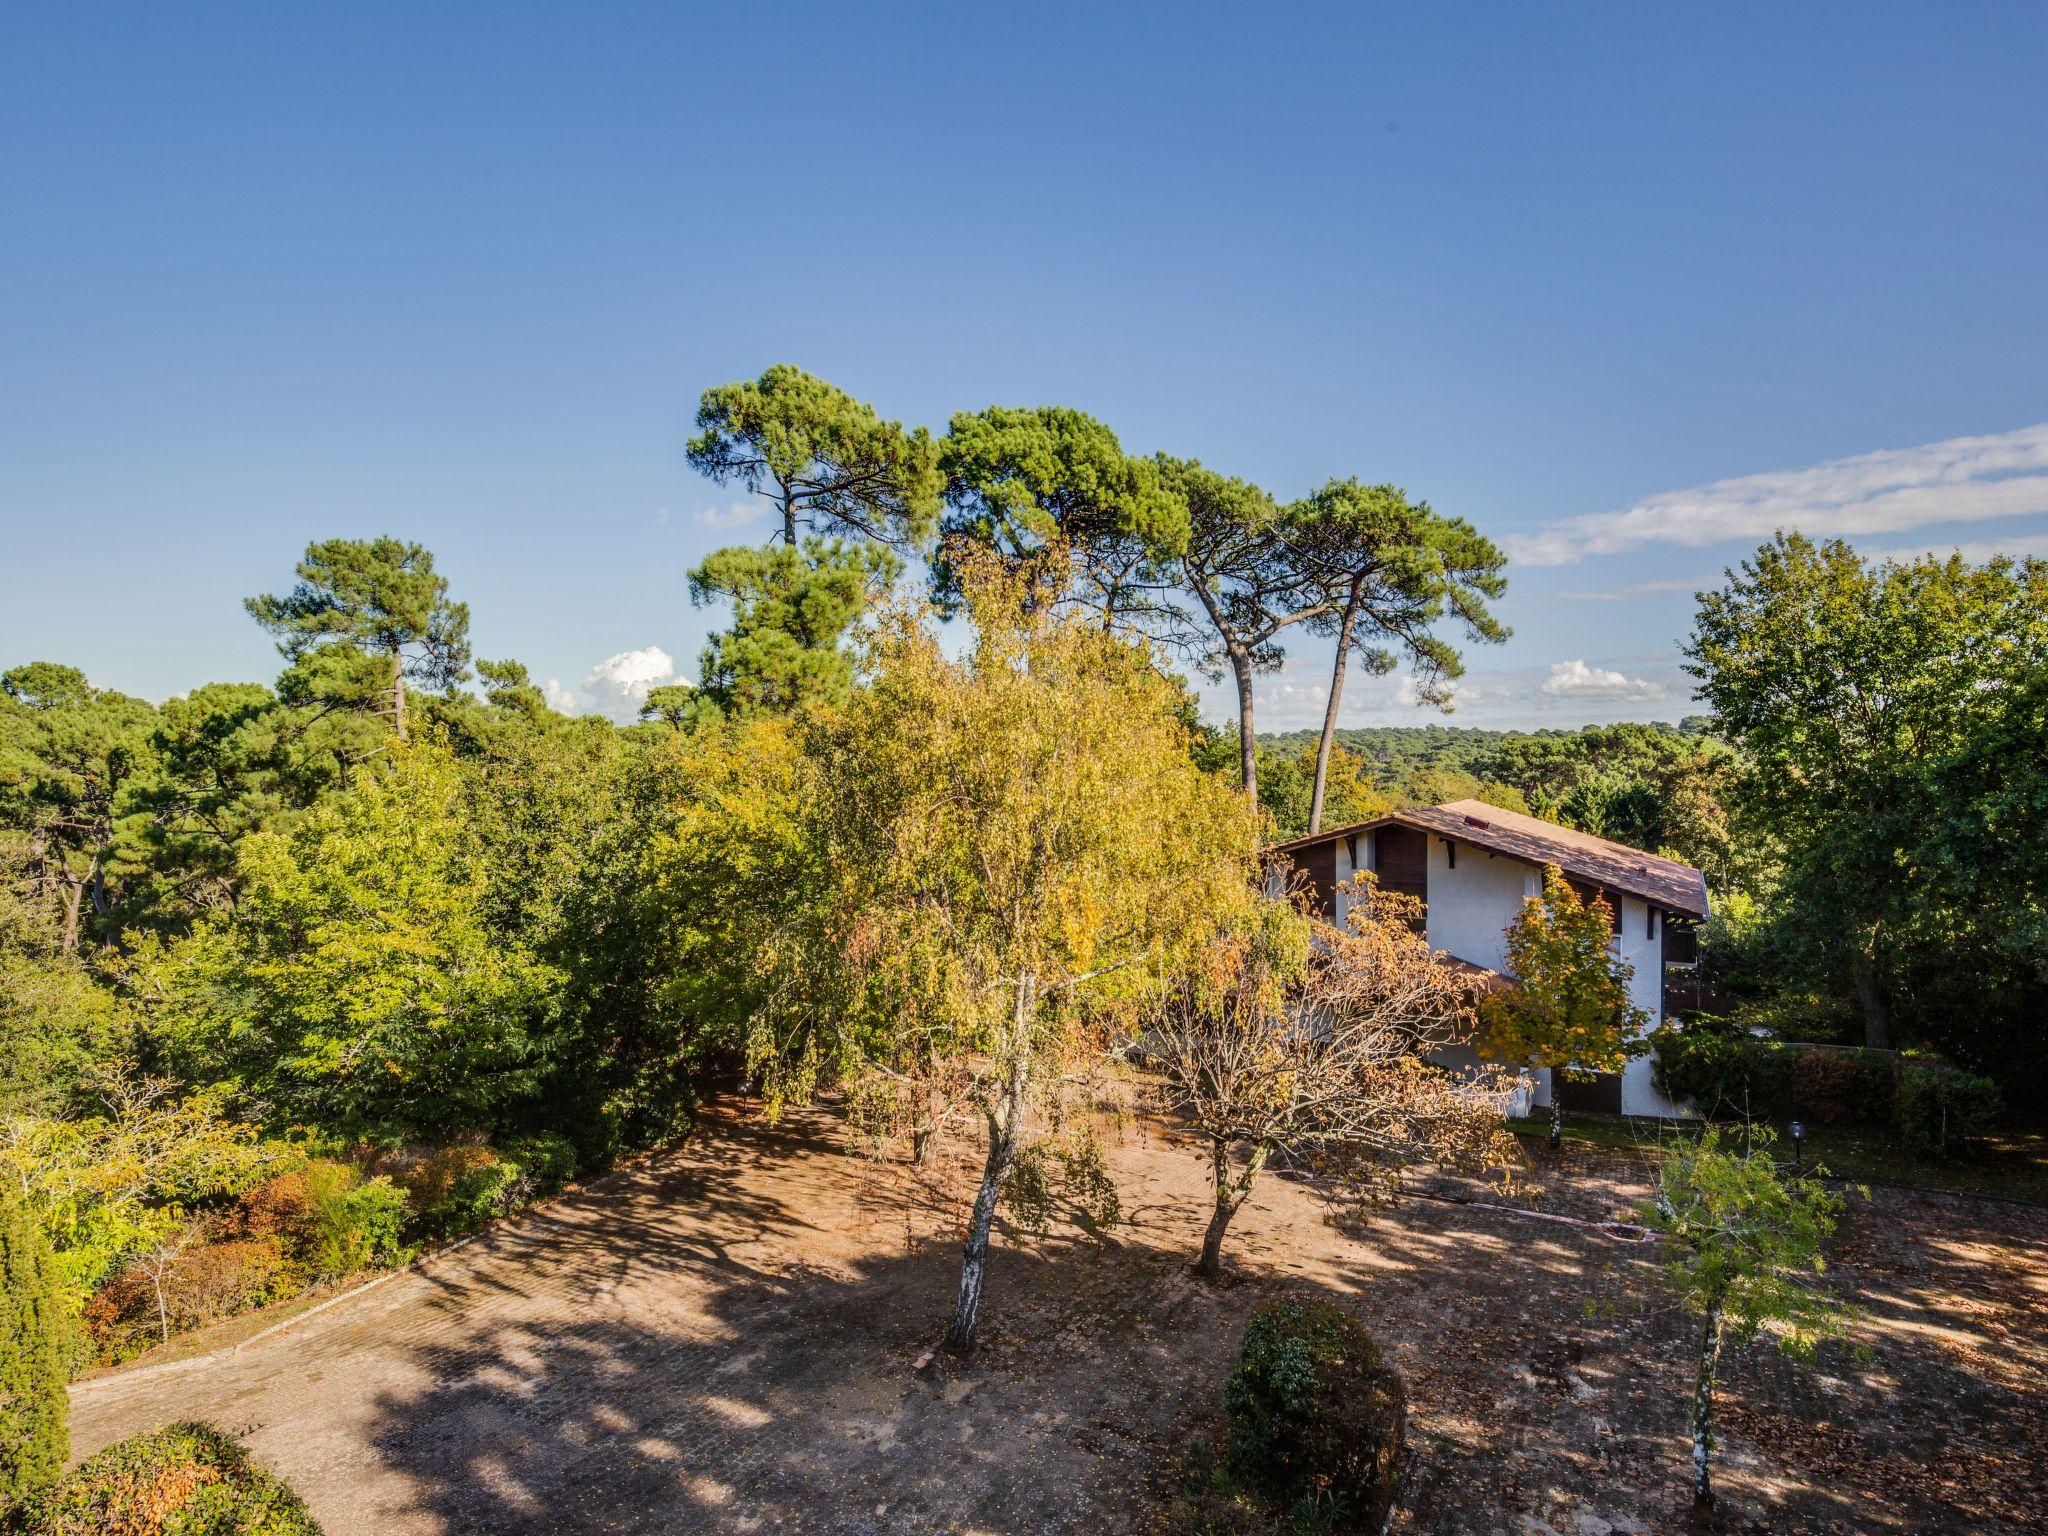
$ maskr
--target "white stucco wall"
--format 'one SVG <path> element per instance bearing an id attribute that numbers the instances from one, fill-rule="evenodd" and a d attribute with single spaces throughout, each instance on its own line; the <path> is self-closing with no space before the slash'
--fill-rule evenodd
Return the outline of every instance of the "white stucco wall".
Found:
<path id="1" fill-rule="evenodd" d="M 1471 963 L 1500 971 L 1505 967 L 1506 933 L 1527 898 L 1540 893 L 1540 873 L 1531 866 L 1506 857 L 1492 857 L 1470 846 L 1460 846 L 1453 869 L 1444 839 L 1432 835 L 1428 842 L 1428 892 L 1427 939 L 1431 946 Z"/>
<path id="2" fill-rule="evenodd" d="M 1541 893 L 1541 874 L 1536 868 L 1505 857 L 1492 858 L 1468 845 L 1459 847 L 1455 868 L 1441 837 L 1429 841 L 1428 939 L 1432 947 L 1475 964 L 1505 971 L 1506 932 L 1527 899 Z M 1632 967 L 1630 995 L 1654 1028 L 1662 1017 L 1662 914 L 1654 937 L 1648 926 L 1649 904 L 1636 898 L 1622 896 L 1617 951 Z M 1622 1073 L 1621 1106 L 1623 1114 L 1666 1117 L 1685 1113 L 1653 1086 L 1653 1061 L 1646 1055 L 1631 1059 Z M 1528 1111 L 1549 1109 L 1551 1073 L 1546 1069 L 1533 1070 Z"/>

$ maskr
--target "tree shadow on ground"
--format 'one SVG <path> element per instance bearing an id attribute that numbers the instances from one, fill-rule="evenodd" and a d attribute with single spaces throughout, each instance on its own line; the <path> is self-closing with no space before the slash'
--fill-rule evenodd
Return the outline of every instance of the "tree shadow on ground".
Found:
<path id="1" fill-rule="evenodd" d="M 729 1130 L 682 1165 L 655 1163 L 606 1183 L 600 1214 L 574 1205 L 502 1240 L 512 1275 L 451 1273 L 436 1306 L 462 1311 L 462 1331 L 435 1328 L 406 1341 L 407 1371 L 377 1401 L 370 1449 L 408 1482 L 417 1511 L 446 1533 L 799 1531 L 820 1533 L 1105 1532 L 1142 1525 L 1157 1509 L 1151 1490 L 1209 1427 L 1245 1314 L 1279 1289 L 1329 1295 L 1362 1317 L 1409 1375 L 1425 1460 L 1397 1529 L 1459 1532 L 1553 1518 L 1572 1531 L 1578 1511 L 1687 1529 L 1684 1426 L 1693 1324 L 1653 1284 L 1651 1253 L 1570 1226 L 1471 1207 L 1409 1202 L 1340 1235 L 1302 1192 L 1263 1187 L 1228 1249 L 1241 1284 L 1209 1288 L 1186 1269 L 1200 1221 L 1199 1176 L 1140 1147 L 1128 1158 L 1128 1216 L 1112 1248 L 1069 1226 L 994 1255 L 983 1352 L 970 1363 L 915 1369 L 942 1329 L 958 1272 L 943 1175 L 894 1189 L 813 1125 Z M 1942 1248 L 1901 1259 L 1890 1239 L 1880 1255 L 1852 1252 L 1845 1278 L 1888 1334 L 1874 1375 L 1833 1349 L 1812 1373 L 1742 1350 L 1727 1365 L 1730 1442 L 1724 1473 L 1732 1529 L 1882 1531 L 1940 1528 L 1942 1511 L 1963 1511 L 1971 1529 L 2022 1530 L 1983 1489 L 1945 1487 L 1933 1472 L 2014 1438 L 2028 1405 L 1912 1332 L 1961 1259 Z M 1604 1218 L 1632 1196 L 1627 1181 L 1573 1170 L 1533 1201 L 1537 1208 Z M 1810 1429 L 1849 1414 L 1894 1444 L 1862 1465 L 1833 1464 Z M 1996 1221 L 1954 1216 L 1944 1243 L 2007 1242 Z M 1984 1486 L 2019 1487 L 2009 1467 Z"/>

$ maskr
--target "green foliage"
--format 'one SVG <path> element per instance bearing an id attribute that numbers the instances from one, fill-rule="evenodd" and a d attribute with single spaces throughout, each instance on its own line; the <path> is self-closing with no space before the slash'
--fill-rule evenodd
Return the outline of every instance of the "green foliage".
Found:
<path id="1" fill-rule="evenodd" d="M 937 447 L 924 427 L 908 431 L 839 389 L 791 365 L 777 363 L 756 379 L 706 389 L 696 416 L 698 434 L 687 447 L 690 466 L 717 483 L 736 483 L 771 496 L 783 519 L 782 542 L 795 547 L 801 526 L 822 535 L 852 534 L 905 548 L 926 542 L 937 515 L 941 481 Z"/>
<path id="2" fill-rule="evenodd" d="M 1189 510 L 1151 461 L 1129 457 L 1110 428 L 1085 413 L 1064 407 L 992 408 L 954 415 L 940 451 L 948 509 L 940 525 L 946 547 L 966 541 L 1017 562 L 1053 546 L 1071 560 L 1071 581 L 1061 591 L 1099 613 L 1109 627 L 1152 614 L 1150 595 L 1164 563 L 1188 546 Z M 944 553 L 934 569 L 940 595 L 950 602 L 961 596 L 953 559 Z"/>
<path id="3" fill-rule="evenodd" d="M 35 1218 L 6 1186 L 0 1186 L 0 1518 L 16 1503 L 37 1493 L 58 1476 L 68 1455 L 65 1314 L 48 1245 Z"/>
<path id="4" fill-rule="evenodd" d="M 46 914 L 63 951 L 76 950 L 94 920 L 108 920 L 121 902 L 124 885 L 136 872 L 141 829 L 127 805 L 127 790 L 148 764 L 150 736 L 157 713 L 147 702 L 91 686 L 78 670 L 39 661 L 0 674 L 0 848 L 20 877 L 29 902 Z"/>
<path id="5" fill-rule="evenodd" d="M 313 1276 L 338 1277 L 402 1262 L 406 1254 L 403 1238 L 406 1216 L 406 1195 L 384 1178 L 363 1179 L 356 1170 L 345 1165 L 316 1163 L 308 1178 L 312 1218 L 303 1260 Z"/>
<path id="6" fill-rule="evenodd" d="M 225 1082 L 271 1102 L 283 1116 L 353 1134 L 449 1129 L 482 1124 L 534 1090 L 559 975 L 485 921 L 491 878 L 464 806 L 462 778 L 445 752 L 423 745 L 400 752 L 384 767 L 277 832 L 252 833 L 236 850 L 242 899 L 155 957 L 147 972 L 161 998 L 154 1026 L 162 1050 L 192 1080 Z"/>
<path id="7" fill-rule="evenodd" d="M 94 1455 L 20 1514 L 16 1536 L 320 1536 L 320 1529 L 298 1496 L 278 1477 L 252 1465 L 242 1447 L 212 1425 L 189 1421 L 122 1441 Z"/>
<path id="8" fill-rule="evenodd" d="M 293 669 L 281 691 L 294 700 L 389 714 L 400 738 L 406 734 L 405 693 L 407 685 L 451 689 L 469 675 L 468 607 L 448 598 L 448 580 L 436 573 L 432 554 L 421 546 L 383 537 L 365 541 L 337 539 L 311 543 L 297 566 L 297 583 L 288 594 L 252 597 L 244 603 L 251 616 L 274 637 Z"/>
<path id="9" fill-rule="evenodd" d="M 431 1157 L 405 1175 L 417 1205 L 407 1229 L 421 1237 L 441 1240 L 458 1236 L 560 1190 L 578 1170 L 575 1148 L 564 1138 L 547 1132 L 512 1139 L 500 1149 L 477 1144 L 455 1146 Z"/>
<path id="10" fill-rule="evenodd" d="M 1789 1356 L 1808 1359 L 1820 1340 L 1840 1333 L 1847 1316 L 1839 1303 L 1812 1283 L 1826 1268 L 1821 1246 L 1836 1228 L 1844 1201 L 1815 1176 L 1786 1176 L 1771 1154 L 1772 1132 L 1760 1126 L 1745 1129 L 1741 1151 L 1716 1127 L 1709 1127 L 1698 1139 L 1674 1141 L 1663 1150 L 1655 1193 L 1637 1208 L 1638 1220 L 1665 1237 L 1659 1251 L 1665 1277 L 1684 1303 L 1745 1339 L 1769 1329 Z"/>
<path id="11" fill-rule="evenodd" d="M 1481 1006 L 1484 1050 L 1496 1060 L 1544 1067 L 1572 1078 L 1619 1071 L 1636 1051 L 1647 1016 L 1629 1000 L 1629 986 L 1634 968 L 1614 951 L 1611 910 L 1603 898 L 1583 901 L 1555 865 L 1545 869 L 1542 896 L 1526 903 L 1507 933 L 1506 970 L 1515 983 L 1490 993 Z"/>
<path id="12" fill-rule="evenodd" d="M 1290 557 L 1309 577 L 1303 596 L 1323 610 L 1309 620 L 1314 631 L 1339 640 L 1339 664 L 1351 657 L 1372 674 L 1385 674 L 1406 659 L 1419 701 L 1449 707 L 1453 682 L 1464 673 L 1460 652 L 1432 630 L 1444 617 L 1456 618 L 1472 640 L 1498 644 L 1509 636 L 1487 605 L 1506 593 L 1505 555 L 1461 518 L 1440 516 L 1425 502 L 1412 502 L 1398 486 L 1365 484 L 1353 478 L 1331 481 L 1288 509 Z M 1332 686 L 1341 690 L 1341 671 Z"/>
<path id="13" fill-rule="evenodd" d="M 217 1094 L 177 1095 L 167 1083 L 113 1070 L 95 1079 L 96 1112 L 64 1117 L 20 1113 L 0 1121 L 0 1173 L 20 1189 L 54 1252 L 59 1296 L 67 1319 L 79 1316 L 90 1293 L 124 1263 L 182 1229 L 186 1208 L 241 1193 L 277 1170 L 286 1154 L 258 1142 L 255 1127 L 224 1118 Z"/>
<path id="14" fill-rule="evenodd" d="M 1687 655 L 1701 692 L 1746 760 L 1736 804 L 1745 841 L 1779 851 L 1788 901 L 1781 932 L 1809 974 L 1858 991 L 1870 1045 L 1888 1045 L 1892 1009 L 1903 1001 L 1922 1029 L 1950 1037 L 1979 1060 L 2040 1055 L 2023 1047 L 2041 997 L 2048 933 L 2040 921 L 2043 859 L 2048 853 L 2048 690 L 2048 561 L 1935 559 L 1870 564 L 1840 540 L 1818 545 L 1798 535 L 1776 538 L 1730 574 L 1724 590 L 1703 594 Z"/>
<path id="15" fill-rule="evenodd" d="M 1367 1329 L 1328 1302 L 1283 1301 L 1262 1306 L 1249 1320 L 1236 1366 L 1224 1390 L 1231 1472 L 1293 1515 L 1297 1527 L 1377 1532 L 1398 1489 L 1406 1441 L 1406 1393 L 1399 1374 L 1385 1362 Z"/>
<path id="16" fill-rule="evenodd" d="M 1910 1145 L 1922 1153 L 1938 1157 L 1950 1156 L 1966 1149 L 1997 1126 L 2003 1114 L 2003 1099 L 1996 1083 L 1989 1078 L 1942 1064 L 1911 1062 L 1902 1069 L 1897 1086 L 1896 1117 L 1900 1131 Z"/>
<path id="17" fill-rule="evenodd" d="M 702 713 L 702 705 L 695 687 L 685 682 L 651 687 L 637 712 L 641 721 L 659 720 L 673 730 L 681 731 Z"/>
<path id="18" fill-rule="evenodd" d="M 1883 1124 L 1892 1117 L 1894 1071 L 1889 1054 L 1862 1050 L 1821 1049 L 1757 1038 L 1737 1023 L 1700 1017 L 1683 1029 L 1662 1029 L 1654 1036 L 1655 1078 L 1660 1090 L 1677 1101 L 1691 1100 L 1701 1114 L 1716 1118 L 1778 1120 L 1801 1117 L 1823 1124 Z"/>
<path id="19" fill-rule="evenodd" d="M 736 547 L 717 551 L 689 574 L 692 601 L 699 604 L 724 597 L 733 607 L 733 629 L 713 635 L 701 656 L 701 685 L 692 703 L 696 712 L 710 708 L 725 714 L 790 713 L 813 703 L 843 703 L 853 681 L 853 665 L 840 642 L 871 601 L 900 572 L 900 563 L 885 547 L 809 537 L 800 546 Z M 664 714 L 671 706 L 669 698 L 657 705 L 650 694 L 649 706 Z"/>

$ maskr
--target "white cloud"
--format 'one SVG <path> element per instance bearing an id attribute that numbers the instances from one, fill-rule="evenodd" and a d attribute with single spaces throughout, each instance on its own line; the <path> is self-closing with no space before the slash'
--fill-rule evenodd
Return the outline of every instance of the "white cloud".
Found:
<path id="1" fill-rule="evenodd" d="M 595 666 L 583 682 L 582 692 L 595 711 L 622 722 L 636 720 L 639 706 L 651 689 L 674 679 L 675 665 L 672 657 L 658 646 L 650 646 L 618 653 Z"/>
<path id="2" fill-rule="evenodd" d="M 1544 699 L 1591 700 L 1618 702 L 1642 702 L 1664 699 L 1669 691 L 1661 683 L 1639 676 L 1632 677 L 1618 670 L 1591 667 L 1582 659 L 1555 662 L 1536 692 Z"/>
<path id="3" fill-rule="evenodd" d="M 543 691 L 545 701 L 550 708 L 565 714 L 575 714 L 580 707 L 578 699 L 556 679 L 551 677 L 547 679 Z"/>
<path id="4" fill-rule="evenodd" d="M 1330 679 L 1330 660 L 1289 657 L 1277 671 L 1257 677 L 1254 684 L 1255 727 L 1262 732 L 1321 727 Z M 1379 676 L 1366 673 L 1355 667 L 1348 669 L 1340 710 L 1340 725 L 1358 725 L 1373 717 L 1412 713 L 1418 725 L 1439 714 L 1433 707 L 1422 704 L 1414 677 L 1403 670 Z M 1226 683 L 1212 689 L 1216 712 L 1221 718 L 1236 720 L 1235 688 Z M 1464 703 L 1471 697 L 1461 681 L 1452 685 L 1458 702 Z"/>
<path id="5" fill-rule="evenodd" d="M 738 528 L 753 522 L 765 515 L 768 509 L 765 501 L 757 499 L 745 502 L 736 502 L 724 508 L 707 508 L 698 512 L 696 519 L 702 526 L 716 530 L 728 530 Z"/>
<path id="6" fill-rule="evenodd" d="M 1505 540 L 1511 559 L 1529 565 L 1571 565 L 1590 555 L 1614 554 L 1657 542 L 1695 548 L 1727 540 L 1761 541 L 1780 529 L 1821 537 L 1897 533 L 1935 524 L 1979 521 L 2048 511 L 2048 422 L 2002 434 L 1957 438 L 1913 448 L 1886 450 L 1830 461 L 1808 468 L 1751 475 L 1652 496 L 1618 511 L 1583 515 L 1551 523 L 1533 534 Z"/>

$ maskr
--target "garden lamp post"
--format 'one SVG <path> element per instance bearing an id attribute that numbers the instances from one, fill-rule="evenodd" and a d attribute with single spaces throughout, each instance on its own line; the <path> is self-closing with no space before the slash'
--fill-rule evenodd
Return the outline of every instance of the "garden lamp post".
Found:
<path id="1" fill-rule="evenodd" d="M 1795 1171 L 1803 1172 L 1803 1159 L 1802 1144 L 1804 1127 L 1801 1122 L 1795 1119 L 1790 1124 L 1789 1130 L 1793 1140 Z"/>

